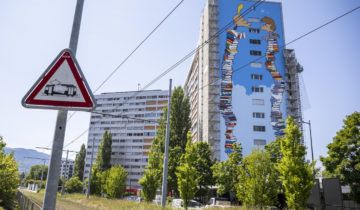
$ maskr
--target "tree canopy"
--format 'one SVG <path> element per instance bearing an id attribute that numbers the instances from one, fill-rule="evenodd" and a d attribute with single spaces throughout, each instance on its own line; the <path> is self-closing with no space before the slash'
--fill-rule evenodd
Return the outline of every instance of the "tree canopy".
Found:
<path id="1" fill-rule="evenodd" d="M 233 144 L 233 153 L 229 154 L 229 155 L 228 159 L 222 162 L 218 162 L 216 163 L 212 166 L 213 174 L 216 183 L 218 187 L 217 193 L 221 195 L 222 195 L 229 192 L 235 195 L 236 194 L 236 190 L 235 185 L 239 182 L 238 175 L 239 177 L 239 172 L 238 168 L 242 163 L 242 148 L 240 143 L 235 143 L 237 144 Z"/>
<path id="2" fill-rule="evenodd" d="M 236 186 L 238 199 L 250 207 L 258 207 L 271 206 L 275 204 L 277 199 L 277 175 L 275 171 L 275 167 L 271 160 L 270 154 L 261 149 L 254 149 L 251 154 L 245 157 L 243 161 L 243 165 L 239 167 L 239 181 Z"/>
<path id="3" fill-rule="evenodd" d="M 103 139 L 102 140 L 96 157 L 95 166 L 100 172 L 105 171 L 111 168 L 111 159 L 112 147 L 111 149 L 112 141 L 112 134 L 106 130 L 103 135 Z"/>
<path id="4" fill-rule="evenodd" d="M 74 176 L 78 177 L 81 181 L 83 180 L 84 170 L 85 163 L 86 151 L 85 144 L 82 144 L 81 148 L 78 154 L 76 155 L 74 169 Z"/>
<path id="5" fill-rule="evenodd" d="M 343 127 L 338 131 L 336 136 L 333 138 L 333 142 L 327 145 L 328 151 L 328 157 L 320 157 L 320 161 L 321 160 L 326 170 L 324 172 L 326 176 L 335 177 L 340 177 L 342 184 L 350 186 L 351 190 L 350 196 L 360 204 L 360 112 L 357 111 L 345 118 Z"/>
<path id="6" fill-rule="evenodd" d="M 301 144 L 301 138 L 302 134 L 299 129 L 299 127 L 295 124 L 295 120 L 289 116 L 286 121 L 287 128 L 286 128 L 284 137 L 280 138 L 281 155 L 281 159 L 277 166 L 283 186 L 285 190 L 285 194 L 289 208 L 294 209 L 298 209 L 305 208 L 307 200 L 310 195 L 310 191 L 314 183 L 313 181 L 315 177 L 314 166 L 315 163 L 310 164 L 310 162 L 305 160 L 306 150 L 305 146 Z"/>
<path id="7" fill-rule="evenodd" d="M 6 145 L 1 135 L 0 137 L 0 191 L 0 205 L 6 207 L 4 208 L 13 209 L 15 204 L 15 194 L 16 190 L 19 185 L 19 181 L 18 164 L 17 164 L 15 159 L 12 154 L 5 154 L 4 148 Z"/>

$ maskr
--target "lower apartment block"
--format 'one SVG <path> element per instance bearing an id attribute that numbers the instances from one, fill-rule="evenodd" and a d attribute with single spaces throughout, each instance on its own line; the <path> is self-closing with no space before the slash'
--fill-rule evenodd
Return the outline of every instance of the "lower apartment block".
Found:
<path id="1" fill-rule="evenodd" d="M 111 161 L 112 165 L 121 165 L 128 173 L 126 184 L 128 189 L 131 188 L 135 189 L 139 188 L 138 180 L 143 176 L 143 170 L 148 163 L 148 152 L 151 147 L 152 141 L 156 135 L 156 131 L 158 127 L 158 120 L 162 114 L 163 107 L 168 104 L 168 91 L 158 90 L 151 90 L 147 91 L 139 91 L 123 92 L 103 93 L 95 96 L 98 105 L 95 111 L 91 115 L 88 138 L 84 174 L 86 179 L 89 175 L 90 165 L 92 155 L 94 163 L 103 135 L 106 130 L 112 134 L 112 150 Z M 91 147 L 94 141 L 94 148 Z M 92 154 L 92 148 L 95 153 Z"/>

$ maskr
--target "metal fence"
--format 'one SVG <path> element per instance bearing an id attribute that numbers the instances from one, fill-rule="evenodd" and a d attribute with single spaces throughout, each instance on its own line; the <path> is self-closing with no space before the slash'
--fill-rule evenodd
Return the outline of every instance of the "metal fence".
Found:
<path id="1" fill-rule="evenodd" d="M 22 193 L 19 191 L 18 190 L 16 196 L 20 206 L 21 210 L 40 210 L 42 209 L 41 205 L 35 202 L 27 197 Z"/>

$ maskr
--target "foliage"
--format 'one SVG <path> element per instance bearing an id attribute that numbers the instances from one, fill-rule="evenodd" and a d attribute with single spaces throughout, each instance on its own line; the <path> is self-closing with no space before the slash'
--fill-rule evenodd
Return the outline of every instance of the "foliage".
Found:
<path id="1" fill-rule="evenodd" d="M 139 181 L 140 186 L 141 184 L 142 190 L 142 194 L 145 200 L 145 201 L 150 202 L 155 199 L 156 193 L 157 188 L 159 188 L 161 184 L 162 165 L 163 153 L 159 152 L 160 148 L 155 146 L 154 145 L 149 152 L 148 166 L 147 167 L 144 171 L 144 175 Z"/>
<path id="2" fill-rule="evenodd" d="M 196 190 L 198 184 L 198 180 L 196 177 L 196 171 L 195 167 L 192 166 L 185 162 L 186 163 L 181 163 L 177 170 L 176 174 L 178 179 L 178 184 L 179 188 L 180 196 L 183 200 L 185 209 L 187 209 L 187 207 L 191 199 L 195 196 Z"/>
<path id="3" fill-rule="evenodd" d="M 79 180 L 80 179 L 76 176 L 71 178 L 65 183 L 65 188 L 68 193 L 81 193 L 83 189 L 83 182 Z"/>
<path id="4" fill-rule="evenodd" d="M 43 181 L 46 181 L 48 172 L 48 166 L 45 166 L 42 164 L 37 164 L 39 165 L 35 165 L 31 166 L 29 174 L 26 175 L 25 179 L 28 180 L 28 179 L 41 180 L 41 175 L 42 169 L 44 166 L 43 176 Z"/>
<path id="5" fill-rule="evenodd" d="M 190 117 L 189 118 L 190 108 L 189 99 L 185 97 L 182 89 L 180 86 L 174 88 L 171 99 L 170 116 L 170 131 L 169 150 L 168 173 L 168 182 L 167 189 L 177 192 L 178 185 L 176 174 L 177 167 L 179 166 L 181 156 L 185 151 L 187 139 L 187 134 L 191 126 Z M 163 160 L 165 148 L 166 125 L 167 121 L 167 112 L 168 108 L 166 105 L 163 109 L 163 114 L 159 120 L 159 127 L 155 138 L 153 139 L 152 146 L 149 152 L 149 164 L 144 173 L 144 178 L 141 182 L 144 186 L 149 187 L 148 190 L 152 189 L 152 193 L 147 194 L 150 196 L 156 192 L 155 186 L 159 185 L 160 187 L 162 176 Z M 151 184 L 146 182 L 155 178 L 156 175 L 160 182 Z M 146 190 L 144 191 L 151 192 Z"/>
<path id="6" fill-rule="evenodd" d="M 85 144 L 82 144 L 81 148 L 79 152 L 76 156 L 74 168 L 74 176 L 78 177 L 80 179 L 78 180 L 83 180 L 84 170 L 85 161 L 86 151 Z"/>
<path id="7" fill-rule="evenodd" d="M 211 167 L 214 163 L 211 158 L 211 151 L 210 147 L 208 143 L 203 141 L 199 141 L 193 144 L 190 139 L 188 140 L 185 155 L 182 156 L 184 160 L 181 160 L 188 163 L 192 166 L 196 168 L 196 176 L 198 180 L 198 188 L 196 191 L 196 196 L 199 197 L 207 195 L 209 187 L 210 186 L 215 184 L 214 181 Z"/>
<path id="8" fill-rule="evenodd" d="M 176 147 L 169 148 L 168 174 L 167 185 L 168 190 L 174 190 L 177 194 L 178 184 L 176 175 L 177 169 L 177 168 L 179 165 L 182 152 L 180 146 L 174 146 Z"/>
<path id="9" fill-rule="evenodd" d="M 178 146 L 181 148 L 181 154 L 185 153 L 185 149 L 187 140 L 187 134 L 191 127 L 190 114 L 190 107 L 189 98 L 185 96 L 182 88 L 179 86 L 174 88 L 171 99 L 170 122 L 170 140 L 169 144 L 171 148 Z M 164 109 L 165 120 L 166 119 L 167 113 Z"/>
<path id="10" fill-rule="evenodd" d="M 101 171 L 97 168 L 99 167 L 93 167 L 91 174 L 90 190 L 90 194 L 99 195 L 101 195 Z M 95 163 L 94 166 L 96 165 Z"/>
<path id="11" fill-rule="evenodd" d="M 11 209 L 14 207 L 15 203 L 15 193 L 17 188 L 19 184 L 19 180 L 18 165 L 15 159 L 12 154 L 5 154 L 4 150 L 3 148 L 7 145 L 3 141 L 3 139 L 1 135 L 0 138 L 0 205 L 5 207 L 6 208 Z"/>
<path id="12" fill-rule="evenodd" d="M 325 174 L 332 177 L 340 177 L 342 184 L 350 186 L 351 190 L 350 196 L 360 204 L 360 112 L 357 111 L 345 118 L 343 127 L 338 131 L 336 136 L 333 138 L 333 142 L 327 145 L 328 151 L 328 157 L 320 157 L 320 161 L 321 160 L 325 168 Z"/>
<path id="13" fill-rule="evenodd" d="M 95 165 L 100 172 L 106 171 L 107 170 L 111 168 L 111 156 L 112 134 L 106 130 L 103 135 L 103 138 L 98 151 L 96 158 L 96 163 Z"/>
<path id="14" fill-rule="evenodd" d="M 254 149 L 252 153 L 244 158 L 243 162 L 243 166 L 239 166 L 239 182 L 236 186 L 238 199 L 245 203 L 245 205 L 252 207 L 259 207 L 270 206 L 274 205 L 277 199 L 277 178 L 275 171 L 275 165 L 271 161 L 270 154 L 261 149 Z"/>
<path id="15" fill-rule="evenodd" d="M 287 127 L 285 131 L 285 136 L 280 140 L 281 152 L 281 161 L 277 166 L 283 186 L 285 190 L 285 195 L 289 208 L 294 209 L 298 209 L 305 208 L 307 199 L 310 195 L 310 191 L 313 185 L 313 181 L 315 177 L 314 168 L 314 163 L 310 164 L 309 161 L 305 161 L 306 150 L 305 146 L 300 143 L 302 134 L 299 130 L 299 127 L 295 124 L 295 120 L 289 116 L 286 121 Z"/>
<path id="16" fill-rule="evenodd" d="M 126 183 L 127 173 L 120 165 L 115 165 L 117 166 L 114 166 L 109 170 L 108 175 L 106 181 L 106 192 L 109 197 L 114 198 L 121 198 L 123 195 L 125 191 L 126 187 Z"/>
<path id="17" fill-rule="evenodd" d="M 238 180 L 239 172 L 238 168 L 242 163 L 242 148 L 240 143 L 236 143 L 238 144 L 233 144 L 233 153 L 231 153 L 226 161 L 216 163 L 212 166 L 213 174 L 215 181 L 218 187 L 217 194 L 222 195 L 228 192 L 230 192 L 234 194 L 236 193 L 236 184 L 240 181 Z"/>

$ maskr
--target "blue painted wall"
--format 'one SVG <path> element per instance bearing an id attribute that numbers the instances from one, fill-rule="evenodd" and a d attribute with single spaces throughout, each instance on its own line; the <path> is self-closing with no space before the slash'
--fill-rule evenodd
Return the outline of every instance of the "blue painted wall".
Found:
<path id="1" fill-rule="evenodd" d="M 254 139 L 266 140 L 266 144 L 275 139 L 276 136 L 282 135 L 283 128 L 278 128 L 287 115 L 286 110 L 286 91 L 282 92 L 285 80 L 285 71 L 284 60 L 281 47 L 284 45 L 284 38 L 281 7 L 281 3 L 264 2 L 256 6 L 256 1 L 230 0 L 219 0 L 219 26 L 221 28 L 233 21 L 233 17 L 238 14 L 238 8 L 240 4 L 244 5 L 239 14 L 252 26 L 240 26 L 236 28 L 236 32 L 241 35 L 241 39 L 235 38 L 238 42 L 237 47 L 237 51 L 232 61 L 232 83 L 231 106 L 226 111 L 230 110 L 236 118 L 236 124 L 232 131 L 233 137 L 226 136 L 225 133 L 229 130 L 229 126 L 225 123 L 230 119 L 225 114 L 224 107 L 219 109 L 222 110 L 220 118 L 221 153 L 220 159 L 225 160 L 231 152 L 228 139 L 233 138 L 238 142 L 242 144 L 244 156 L 249 154 L 254 146 Z M 230 61 L 224 55 L 230 55 L 228 50 L 231 43 L 232 35 L 225 31 L 220 36 L 220 72 L 224 72 L 224 64 Z M 270 17 L 277 28 L 271 32 L 276 41 L 269 40 L 269 31 L 260 28 L 266 24 L 260 20 L 265 17 Z M 253 112 L 260 112 L 265 113 L 265 119 L 253 118 Z M 252 129 L 254 125 L 265 126 L 265 131 L 256 132 Z M 253 105 L 252 99 L 264 99 L 264 105 Z M 252 86 L 263 87 L 263 92 L 252 92 Z M 252 74 L 262 75 L 262 80 L 255 80 L 250 78 Z M 249 62 L 261 63 L 261 68 L 250 67 Z M 262 56 L 250 55 L 250 50 L 260 51 Z M 276 109 L 275 100 L 280 104 L 280 108 L 279 112 L 273 112 Z M 260 40 L 260 44 L 251 44 L 249 39 Z M 259 29 L 259 33 L 253 33 L 249 32 L 250 28 L 255 29 Z M 234 29 L 235 24 L 232 24 L 227 30 Z M 224 98 L 227 93 L 223 93 L 219 100 Z M 280 48 L 277 52 L 272 46 L 276 47 L 276 45 Z M 270 66 L 275 69 L 269 70 Z M 276 113 L 277 119 L 273 118 Z M 270 57 L 271 52 L 274 58 Z M 219 76 L 224 80 L 224 76 Z"/>

